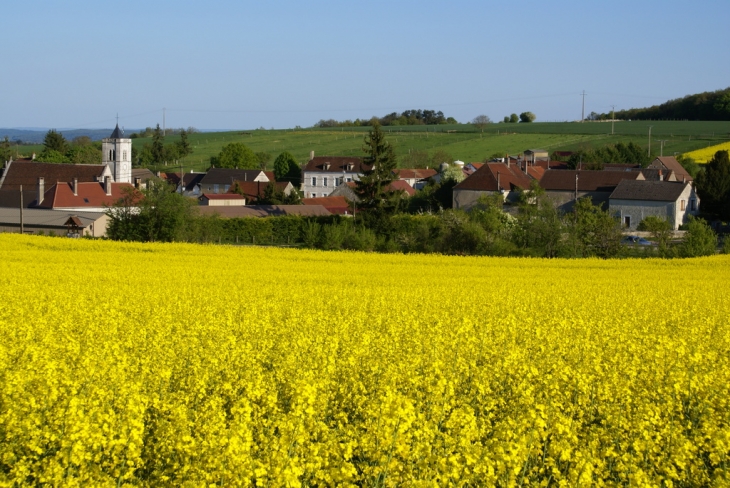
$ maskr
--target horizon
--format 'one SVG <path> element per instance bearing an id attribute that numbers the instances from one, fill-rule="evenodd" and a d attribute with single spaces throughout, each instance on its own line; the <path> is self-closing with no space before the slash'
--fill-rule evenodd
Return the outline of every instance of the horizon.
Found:
<path id="1" fill-rule="evenodd" d="M 10 56 L 13 72 L 34 74 L 6 76 L 1 80 L 0 123 L 2 127 L 100 129 L 114 126 L 118 113 L 120 126 L 153 127 L 158 123 L 170 127 L 193 127 L 203 131 L 309 128 L 322 119 L 364 119 L 412 109 L 439 110 L 463 124 L 484 113 L 496 123 L 508 114 L 532 111 L 540 122 L 580 121 L 585 90 L 585 115 L 655 105 L 691 94 L 725 89 L 730 79 L 730 67 L 721 62 L 726 44 L 724 20 L 730 15 L 730 3 L 698 2 L 689 9 L 680 1 L 615 2 L 603 6 L 574 1 L 560 1 L 549 4 L 531 0 L 517 6 L 462 0 L 445 5 L 433 1 L 373 2 L 366 4 L 343 4 L 321 1 L 304 4 L 282 1 L 254 4 L 220 1 L 201 7 L 195 4 L 164 1 L 151 4 L 133 0 L 122 7 L 79 0 L 53 5 L 10 0 L 8 11 L 21 11 L 33 24 L 33 36 L 27 36 L 27 22 L 12 22 L 0 32 L 0 39 L 13 48 Z M 684 35 L 700 28 L 703 36 Z"/>

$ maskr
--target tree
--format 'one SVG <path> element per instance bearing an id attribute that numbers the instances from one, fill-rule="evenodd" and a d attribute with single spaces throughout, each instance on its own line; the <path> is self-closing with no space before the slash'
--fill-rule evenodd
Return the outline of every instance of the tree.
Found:
<path id="1" fill-rule="evenodd" d="M 290 181 L 295 187 L 299 185 L 301 178 L 301 170 L 297 161 L 291 153 L 285 151 L 278 156 L 274 162 L 274 173 L 277 181 Z"/>
<path id="2" fill-rule="evenodd" d="M 517 114 L 514 113 L 510 115 L 509 120 L 510 123 L 517 123 L 519 120 L 519 116 L 518 118 Z"/>
<path id="3" fill-rule="evenodd" d="M 536 116 L 531 112 L 524 112 L 520 114 L 519 119 L 520 117 L 520 122 L 525 123 L 529 123 L 533 122 L 536 118 Z"/>
<path id="4" fill-rule="evenodd" d="M 265 152 L 256 152 L 255 155 L 257 159 L 260 169 L 265 170 L 272 158 L 272 154 Z"/>
<path id="5" fill-rule="evenodd" d="M 389 210 L 393 209 L 395 203 L 393 192 L 389 191 L 389 187 L 394 180 L 395 176 L 392 171 L 396 169 L 396 157 L 392 146 L 387 141 L 379 123 L 375 121 L 373 126 L 364 140 L 363 152 L 367 153 L 363 161 L 363 166 L 369 168 L 363 171 L 362 175 L 356 183 L 355 192 L 361 200 L 358 209 L 369 210 L 380 216 Z"/>
<path id="6" fill-rule="evenodd" d="M 151 153 L 152 162 L 158 164 L 164 162 L 165 160 L 164 135 L 163 137 L 159 124 L 158 123 L 152 136 L 152 145 L 150 149 Z"/>
<path id="7" fill-rule="evenodd" d="M 56 151 L 62 154 L 66 153 L 67 147 L 67 142 L 63 135 L 54 129 L 50 129 L 47 133 L 44 138 L 44 151 Z"/>
<path id="8" fill-rule="evenodd" d="M 717 236 L 705 220 L 690 216 L 687 226 L 687 231 L 683 241 L 679 246 L 679 255 L 682 257 L 694 257 L 711 255 L 715 254 L 717 246 Z"/>
<path id="9" fill-rule="evenodd" d="M 672 226 L 666 218 L 651 215 L 644 218 L 639 224 L 636 230 L 650 232 L 653 240 L 657 242 L 659 249 L 662 254 L 666 252 L 668 247 L 669 241 L 672 235 Z"/>
<path id="10" fill-rule="evenodd" d="M 504 117 L 502 122 L 505 123 L 510 123 L 511 119 L 510 121 L 510 116 L 506 116 Z"/>
<path id="11" fill-rule="evenodd" d="M 517 225 L 513 231 L 513 237 L 516 244 L 525 250 L 531 250 L 540 256 L 553 258 L 559 255 L 565 225 L 558 210 L 552 200 L 539 185 L 538 180 L 532 180 L 529 190 L 519 190 L 519 207 L 517 219 Z"/>
<path id="12" fill-rule="evenodd" d="M 10 142 L 8 136 L 5 136 L 2 142 L 0 142 L 0 163 L 8 162 L 12 156 L 12 150 Z"/>
<path id="13" fill-rule="evenodd" d="M 69 149 L 66 154 L 66 159 L 73 164 L 99 164 L 102 159 L 102 153 L 101 148 L 91 144 L 87 145 L 78 145 L 74 143 Z"/>
<path id="14" fill-rule="evenodd" d="M 180 134 L 180 140 L 176 144 L 178 155 L 180 158 L 184 158 L 189 155 L 193 152 L 192 148 L 188 140 L 188 133 L 185 129 L 181 129 Z"/>
<path id="15" fill-rule="evenodd" d="M 730 158 L 727 150 L 722 151 L 717 151 L 713 157 L 697 175 L 695 182 L 698 194 L 702 203 L 702 211 L 708 214 L 724 220 L 730 220 Z"/>
<path id="16" fill-rule="evenodd" d="M 486 115 L 479 115 L 473 119 L 471 123 L 481 131 L 479 132 L 483 132 L 484 128 L 488 125 L 492 123 L 491 119 Z"/>
<path id="17" fill-rule="evenodd" d="M 249 147 L 242 143 L 229 143 L 223 147 L 219 155 L 211 160 L 214 165 L 221 168 L 248 169 L 257 169 L 259 166 L 259 161 L 254 152 Z"/>
<path id="18" fill-rule="evenodd" d="M 620 252 L 622 234 L 618 223 L 608 212 L 593 204 L 590 198 L 581 198 L 576 201 L 574 208 L 574 219 L 572 229 L 575 238 L 579 245 L 579 249 L 583 257 L 596 256 L 604 258 L 614 257 Z"/>

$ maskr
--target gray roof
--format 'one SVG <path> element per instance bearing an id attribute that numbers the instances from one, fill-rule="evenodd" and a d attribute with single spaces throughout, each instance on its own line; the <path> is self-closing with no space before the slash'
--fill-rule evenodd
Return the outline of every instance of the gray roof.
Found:
<path id="1" fill-rule="evenodd" d="M 24 225 L 31 226 L 57 227 L 62 228 L 70 217 L 75 216 L 80 220 L 85 227 L 105 216 L 104 212 L 82 212 L 42 209 L 23 209 L 23 219 Z M 18 208 L 8 208 L 0 207 L 0 226 L 5 225 L 19 226 L 20 222 L 20 212 Z"/>
<path id="2" fill-rule="evenodd" d="M 689 183 L 660 181 L 630 180 L 622 180 L 617 186 L 610 196 L 609 200 L 631 200 L 654 201 L 676 201 Z"/>
<path id="3" fill-rule="evenodd" d="M 263 173 L 266 174 L 263 170 L 255 169 L 241 169 L 219 168 L 210 168 L 200 181 L 201 185 L 219 184 L 228 185 L 232 185 L 234 181 L 238 180 L 243 181 L 253 181 Z M 266 179 L 270 180 L 267 174 Z"/>
<path id="4" fill-rule="evenodd" d="M 110 136 L 109 138 L 114 139 L 119 139 L 124 138 L 124 134 L 117 124 L 114 130 Z"/>

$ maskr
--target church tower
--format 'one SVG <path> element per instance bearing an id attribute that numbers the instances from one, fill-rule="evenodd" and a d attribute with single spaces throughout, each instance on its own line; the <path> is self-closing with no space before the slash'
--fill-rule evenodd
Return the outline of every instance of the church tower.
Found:
<path id="1" fill-rule="evenodd" d="M 124 138 L 123 131 L 119 128 L 117 124 L 111 136 L 102 140 L 102 164 L 109 166 L 114 178 L 114 182 L 132 183 L 131 163 L 132 151 L 132 140 L 128 138 Z"/>

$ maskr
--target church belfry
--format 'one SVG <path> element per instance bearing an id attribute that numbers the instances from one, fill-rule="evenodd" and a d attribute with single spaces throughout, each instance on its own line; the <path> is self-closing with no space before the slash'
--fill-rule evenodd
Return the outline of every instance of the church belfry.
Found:
<path id="1" fill-rule="evenodd" d="M 102 140 L 102 163 L 110 167 L 115 182 L 132 183 L 131 170 L 132 140 L 128 138 L 124 138 L 124 134 L 117 124 L 110 137 Z"/>

